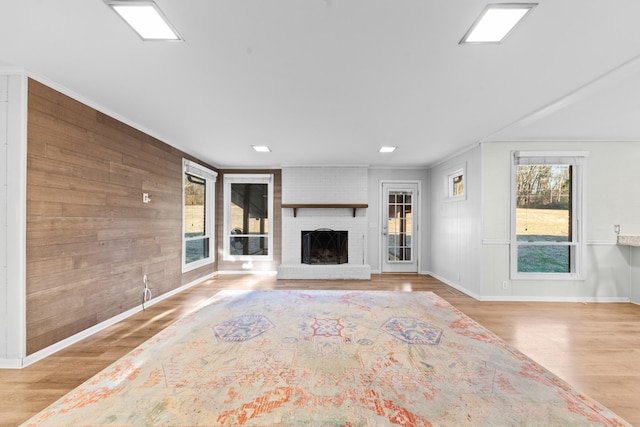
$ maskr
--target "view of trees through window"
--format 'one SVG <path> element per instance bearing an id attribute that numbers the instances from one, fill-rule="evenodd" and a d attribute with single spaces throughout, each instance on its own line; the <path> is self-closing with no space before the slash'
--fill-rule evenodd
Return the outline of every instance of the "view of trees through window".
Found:
<path id="1" fill-rule="evenodd" d="M 185 172 L 184 189 L 184 222 L 185 252 L 185 260 L 186 264 L 209 257 L 209 237 L 207 237 L 206 208 L 206 180 Z"/>
<path id="2" fill-rule="evenodd" d="M 453 177 L 453 192 L 452 196 L 456 197 L 459 196 L 464 195 L 464 176 L 463 174 L 459 174 Z"/>
<path id="3" fill-rule="evenodd" d="M 516 176 L 516 235 L 518 243 L 518 272 L 567 273 L 571 271 L 572 237 L 572 166 L 563 164 L 545 164 L 543 165 L 518 165 Z"/>

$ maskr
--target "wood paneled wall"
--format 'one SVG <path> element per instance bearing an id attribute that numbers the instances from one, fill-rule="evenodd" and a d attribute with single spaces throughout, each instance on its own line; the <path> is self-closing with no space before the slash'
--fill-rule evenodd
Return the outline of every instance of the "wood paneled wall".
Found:
<path id="1" fill-rule="evenodd" d="M 182 226 L 182 157 L 190 157 L 170 146 L 33 80 L 28 81 L 27 211 L 27 354 L 31 354 L 141 304 L 144 274 L 148 274 L 148 285 L 156 297 L 215 271 L 215 263 L 183 275 L 181 270 Z M 151 203 L 142 203 L 142 193 L 150 193 Z"/>

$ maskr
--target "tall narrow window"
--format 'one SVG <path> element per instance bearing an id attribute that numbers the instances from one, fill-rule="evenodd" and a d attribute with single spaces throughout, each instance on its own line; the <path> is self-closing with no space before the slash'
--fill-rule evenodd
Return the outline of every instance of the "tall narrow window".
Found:
<path id="1" fill-rule="evenodd" d="M 185 159 L 183 163 L 183 272 L 196 268 L 214 261 L 213 254 L 214 206 L 214 192 L 217 173 Z"/>
<path id="2" fill-rule="evenodd" d="M 185 228 L 184 233 L 186 244 L 185 256 L 187 264 L 204 259 L 209 257 L 209 238 L 206 232 L 209 225 L 207 222 L 206 196 L 207 190 L 206 180 L 191 174 L 185 172 L 184 192 L 185 190 L 185 219 L 184 224 Z"/>
<path id="3" fill-rule="evenodd" d="M 263 259 L 268 260 L 272 259 L 272 247 L 273 243 L 271 218 L 273 217 L 273 175 L 241 175 L 225 175 L 225 228 L 226 232 L 224 248 L 225 258 L 230 260 L 253 259 Z"/>
<path id="4" fill-rule="evenodd" d="M 551 153 L 518 152 L 514 153 L 512 215 L 513 219 L 511 261 L 513 278 L 537 278 L 550 276 L 572 278 L 580 277 L 582 273 L 584 246 L 583 172 L 585 165 L 586 153 Z"/>

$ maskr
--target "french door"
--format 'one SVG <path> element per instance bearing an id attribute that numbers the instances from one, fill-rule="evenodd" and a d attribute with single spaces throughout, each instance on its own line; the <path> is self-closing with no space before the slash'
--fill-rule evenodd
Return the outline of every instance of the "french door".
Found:
<path id="1" fill-rule="evenodd" d="M 419 228 L 418 202 L 419 190 L 417 182 L 399 182 L 390 181 L 382 183 L 382 209 L 381 272 L 418 272 L 418 253 L 419 245 L 417 232 Z"/>

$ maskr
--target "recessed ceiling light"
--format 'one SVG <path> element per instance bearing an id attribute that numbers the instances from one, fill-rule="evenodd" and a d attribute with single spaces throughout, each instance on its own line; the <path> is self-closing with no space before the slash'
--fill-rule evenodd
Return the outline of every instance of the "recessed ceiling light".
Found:
<path id="1" fill-rule="evenodd" d="M 179 41 L 183 40 L 155 3 L 150 0 L 104 0 L 104 2 L 116 12 L 144 41 Z"/>
<path id="2" fill-rule="evenodd" d="M 537 3 L 507 3 L 503 4 L 488 4 L 459 43 L 498 43 L 502 41 L 522 19 L 525 15 L 535 7 Z"/>
<path id="3" fill-rule="evenodd" d="M 382 146 L 379 150 L 380 153 L 390 153 L 394 152 L 397 148 L 396 146 Z"/>
<path id="4" fill-rule="evenodd" d="M 257 152 L 271 152 L 271 150 L 268 146 L 258 145 L 252 145 L 252 148 Z"/>

